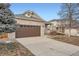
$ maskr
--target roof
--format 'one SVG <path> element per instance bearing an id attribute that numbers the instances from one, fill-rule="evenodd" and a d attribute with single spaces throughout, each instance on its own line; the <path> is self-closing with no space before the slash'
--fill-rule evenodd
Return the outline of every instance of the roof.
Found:
<path id="1" fill-rule="evenodd" d="M 38 21 L 45 22 L 43 19 L 34 12 L 32 11 L 27 11 L 22 14 L 16 14 L 15 17 L 18 18 L 31 21 Z M 27 16 L 26 17 L 26 15 L 27 15 Z"/>
<path id="2" fill-rule="evenodd" d="M 52 19 L 54 20 L 50 20 L 49 22 L 56 21 L 60 21 L 62 19 Z"/>
<path id="3" fill-rule="evenodd" d="M 68 21 L 70 20 L 66 19 L 52 19 L 54 20 L 50 20 L 49 22 L 58 21 L 63 21 L 61 22 Z"/>
<path id="4" fill-rule="evenodd" d="M 71 28 L 78 29 L 79 27 L 79 20 L 73 20 L 71 24 Z M 50 20 L 49 22 L 58 21 L 64 22 L 68 21 L 69 23 L 69 20 L 63 19 L 52 19 L 54 20 Z M 69 24 L 65 24 L 65 28 L 68 28 L 66 29 L 70 28 Z M 63 24 L 64 24 L 64 23 L 63 22 Z"/>
<path id="5" fill-rule="evenodd" d="M 79 27 L 79 20 L 73 20 L 75 21 L 71 23 L 71 28 L 78 29 Z M 66 23 L 65 28 L 69 29 L 67 28 L 70 28 L 69 24 L 67 24 Z"/>
<path id="6" fill-rule="evenodd" d="M 66 30 L 67 29 L 70 28 L 79 29 L 79 23 L 74 23 L 76 24 L 72 24 L 71 27 L 69 25 L 65 25 Z"/>

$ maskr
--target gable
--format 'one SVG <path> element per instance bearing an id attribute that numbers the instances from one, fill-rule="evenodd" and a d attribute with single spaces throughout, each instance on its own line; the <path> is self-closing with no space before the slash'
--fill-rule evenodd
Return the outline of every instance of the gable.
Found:
<path id="1" fill-rule="evenodd" d="M 17 18 L 28 20 L 37 21 L 41 21 L 45 22 L 43 19 L 34 12 L 32 11 L 27 11 L 22 14 L 15 15 L 16 19 Z"/>

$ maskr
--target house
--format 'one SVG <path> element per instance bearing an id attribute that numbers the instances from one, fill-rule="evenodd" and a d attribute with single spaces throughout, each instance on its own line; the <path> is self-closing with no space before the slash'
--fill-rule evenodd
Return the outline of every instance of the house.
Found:
<path id="1" fill-rule="evenodd" d="M 0 35 L 1 41 L 4 41 L 9 42 L 13 40 L 13 42 L 15 38 L 22 38 L 27 37 L 31 37 L 44 36 L 45 26 L 45 21 L 39 16 L 34 12 L 29 10 L 23 13 L 24 14 L 19 14 L 15 15 L 15 19 L 17 22 L 16 32 L 8 33 L 2 33 L 4 34 Z"/>
<path id="2" fill-rule="evenodd" d="M 42 18 L 35 13 L 35 12 L 29 10 L 23 13 L 24 14 L 19 14 L 15 15 L 17 23 L 17 26 L 15 34 L 16 38 L 30 37 L 37 36 L 44 36 L 45 22 Z"/>
<path id="3" fill-rule="evenodd" d="M 78 22 L 74 24 L 73 23 L 71 27 L 68 26 L 70 25 L 66 25 L 64 32 L 66 35 L 79 36 L 79 23 Z"/>
<path id="4" fill-rule="evenodd" d="M 59 32 L 63 32 L 64 28 L 64 24 L 62 20 L 61 22 L 61 19 L 53 19 L 55 20 L 51 20 L 48 22 L 52 23 L 48 25 L 48 27 L 50 30 L 50 32 L 54 31 Z"/>
<path id="5" fill-rule="evenodd" d="M 50 33 L 51 28 L 52 30 L 51 23 L 49 22 L 45 22 L 45 34 L 46 36 L 49 32 Z"/>
<path id="6" fill-rule="evenodd" d="M 71 27 L 70 26 L 70 21 L 65 19 L 64 20 L 62 19 L 56 19 L 49 21 L 51 23 L 50 28 L 52 27 L 52 30 L 51 28 L 50 32 L 54 31 L 68 35 L 70 34 L 69 30 L 70 32 L 70 27 L 71 29 L 71 35 L 73 36 L 77 35 L 75 36 L 79 35 L 79 21 L 77 20 L 73 20 L 71 24 Z"/>

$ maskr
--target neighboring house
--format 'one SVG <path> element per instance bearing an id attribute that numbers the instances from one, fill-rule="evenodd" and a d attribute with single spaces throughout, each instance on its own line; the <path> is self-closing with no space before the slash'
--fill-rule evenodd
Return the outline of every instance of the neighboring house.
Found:
<path id="1" fill-rule="evenodd" d="M 51 33 L 49 32 L 52 30 L 51 23 L 49 22 L 45 22 L 45 34 Z"/>
<path id="2" fill-rule="evenodd" d="M 62 19 L 56 19 L 49 21 L 51 23 L 50 27 L 50 29 L 51 27 L 50 32 L 55 31 L 63 33 L 64 31 L 64 26 L 63 21 L 60 20 Z"/>
<path id="3" fill-rule="evenodd" d="M 16 38 L 28 37 L 39 36 L 44 36 L 45 25 L 45 21 L 39 16 L 34 12 L 32 11 L 26 11 L 25 13 L 16 15 L 15 17 L 16 17 L 17 24 L 17 28 L 15 33 L 16 35 L 15 34 Z"/>
<path id="4" fill-rule="evenodd" d="M 69 20 L 63 20 L 59 19 L 55 19 L 48 22 L 50 22 L 51 23 L 50 28 L 52 27 L 52 31 L 51 29 L 50 32 L 54 31 L 68 35 L 70 34 L 69 29 L 70 28 L 69 25 Z M 71 26 L 72 24 L 71 29 L 71 35 L 79 35 L 79 22 L 77 20 L 73 20 Z"/>
<path id="5" fill-rule="evenodd" d="M 66 32 L 63 32 L 67 35 L 71 35 L 70 34 L 73 36 L 79 36 L 79 23 L 74 23 L 76 24 L 72 24 L 71 29 L 67 24 L 66 26 L 64 31 Z M 70 32 L 69 33 L 69 31 L 70 31 Z"/>

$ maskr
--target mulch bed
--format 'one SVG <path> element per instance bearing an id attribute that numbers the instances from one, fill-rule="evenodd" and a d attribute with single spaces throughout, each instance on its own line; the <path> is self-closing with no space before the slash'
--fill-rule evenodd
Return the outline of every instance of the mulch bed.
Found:
<path id="1" fill-rule="evenodd" d="M 0 56 L 34 56 L 34 54 L 33 54 L 26 48 L 24 46 L 17 42 L 13 43 L 9 43 L 3 44 L 5 43 L 0 43 Z"/>
<path id="2" fill-rule="evenodd" d="M 65 35 L 49 35 L 50 38 L 60 41 L 71 44 L 79 46 L 79 36 L 73 36 L 69 37 Z"/>

